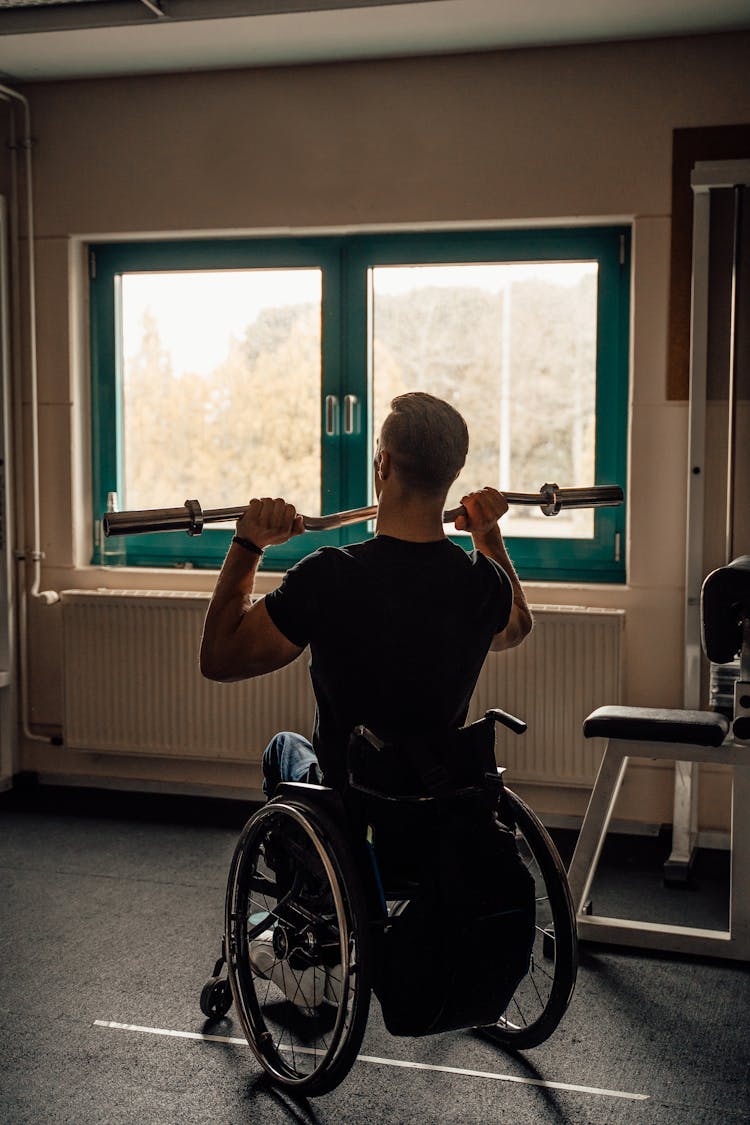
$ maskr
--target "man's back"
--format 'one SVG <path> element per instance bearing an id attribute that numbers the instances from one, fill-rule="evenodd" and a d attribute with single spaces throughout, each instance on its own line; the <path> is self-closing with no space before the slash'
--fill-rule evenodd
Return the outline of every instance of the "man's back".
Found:
<path id="1" fill-rule="evenodd" d="M 451 404 L 420 391 L 395 397 L 373 450 L 374 486 L 378 506 L 374 539 L 348 548 L 321 548 L 287 573 L 280 587 L 265 598 L 252 600 L 256 572 L 266 546 L 283 543 L 303 532 L 302 519 L 283 498 L 253 498 L 240 519 L 206 615 L 200 655 L 201 671 L 210 678 L 225 681 L 260 676 L 291 663 L 310 645 L 312 678 L 318 705 L 318 721 L 313 744 L 299 733 L 281 732 L 265 749 L 263 761 L 265 792 L 272 792 L 279 781 L 313 777 L 321 765 L 327 782 L 337 786 L 344 777 L 346 744 L 352 728 L 362 723 L 386 738 L 458 727 L 463 723 L 481 665 L 489 648 L 497 651 L 520 645 L 533 623 L 520 582 L 504 545 L 499 523 L 509 504 L 492 485 L 463 496 L 454 528 L 471 535 L 475 551 L 470 555 L 446 538 L 443 518 L 447 496 L 465 463 L 469 439 L 465 421 Z"/>
<path id="2" fill-rule="evenodd" d="M 499 565 L 479 552 L 467 553 L 447 539 L 417 543 L 382 535 L 345 548 L 322 548 L 290 571 L 281 586 L 266 598 L 266 609 L 277 628 L 297 646 L 310 645 L 312 679 L 318 706 L 317 727 L 313 741 L 327 783 L 337 785 L 343 780 L 347 736 L 361 722 L 386 739 L 418 730 L 456 728 L 464 722 L 473 689 L 493 636 L 506 626 L 512 602 L 511 582 Z"/>

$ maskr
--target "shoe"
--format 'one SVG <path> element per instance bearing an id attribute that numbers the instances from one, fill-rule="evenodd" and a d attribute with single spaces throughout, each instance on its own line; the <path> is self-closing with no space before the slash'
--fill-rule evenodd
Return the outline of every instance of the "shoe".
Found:
<path id="1" fill-rule="evenodd" d="M 303 968 L 293 968 L 287 958 L 279 958 L 274 949 L 272 931 L 267 931 L 259 937 L 251 941 L 249 958 L 251 966 L 258 975 L 273 982 L 295 1006 L 301 1012 L 308 1015 L 314 1015 L 325 1000 L 328 974 L 322 965 L 313 965 Z"/>

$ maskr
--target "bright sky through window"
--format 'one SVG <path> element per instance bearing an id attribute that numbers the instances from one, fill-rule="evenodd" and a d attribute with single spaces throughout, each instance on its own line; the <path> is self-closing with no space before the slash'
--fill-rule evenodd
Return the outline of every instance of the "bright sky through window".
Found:
<path id="1" fill-rule="evenodd" d="M 226 357 L 229 339 L 239 337 L 263 308 L 321 301 L 321 276 L 319 270 L 286 270 L 282 272 L 270 270 L 238 270 L 161 273 L 129 273 L 123 276 L 123 346 L 126 365 L 141 347 L 144 314 L 148 312 L 157 317 L 161 342 L 170 355 L 175 373 L 186 371 L 207 375 Z M 563 262 L 559 263 L 513 263 L 459 266 L 447 271 L 444 266 L 382 267 L 378 269 L 378 292 L 383 295 L 402 295 L 417 287 L 455 285 L 456 271 L 460 271 L 461 284 L 496 293 L 507 283 L 533 278 L 565 286 L 575 285 L 582 277 L 597 271 L 595 262 Z"/>
<path id="2" fill-rule="evenodd" d="M 128 273 L 123 276 L 123 349 L 126 366 L 139 351 L 142 343 L 144 314 L 150 313 L 158 323 L 160 342 L 168 353 L 175 375 L 187 372 L 208 375 L 226 358 L 231 340 L 240 338 L 262 309 L 307 303 L 320 304 L 322 283 L 320 271 L 316 269 L 283 270 L 244 270 L 156 273 Z"/>

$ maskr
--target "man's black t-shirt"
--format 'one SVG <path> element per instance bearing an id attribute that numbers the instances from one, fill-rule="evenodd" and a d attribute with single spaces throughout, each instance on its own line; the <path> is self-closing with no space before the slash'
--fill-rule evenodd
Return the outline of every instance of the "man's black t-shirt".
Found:
<path id="1" fill-rule="evenodd" d="M 477 678 L 494 634 L 506 628 L 512 604 L 511 582 L 499 564 L 476 551 L 469 554 L 448 539 L 419 544 L 381 535 L 367 541 L 342 548 L 323 547 L 289 570 L 280 586 L 265 597 L 266 607 L 277 628 L 294 644 L 311 649 L 310 673 L 318 706 L 313 741 L 327 784 L 338 786 L 344 781 L 346 748 L 351 729 L 362 723 L 385 739 L 417 732 L 459 727 L 464 723 Z"/>

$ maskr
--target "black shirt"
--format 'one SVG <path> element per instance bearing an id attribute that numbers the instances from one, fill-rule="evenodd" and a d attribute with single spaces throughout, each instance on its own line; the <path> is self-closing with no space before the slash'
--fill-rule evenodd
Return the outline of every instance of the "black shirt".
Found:
<path id="1" fill-rule="evenodd" d="M 459 727 L 464 723 L 473 690 L 493 636 L 506 627 L 512 605 L 512 586 L 501 566 L 476 550 L 469 554 L 446 538 L 421 544 L 381 535 L 370 540 L 341 548 L 324 546 L 288 571 L 279 587 L 265 597 L 266 607 L 275 625 L 293 644 L 311 649 L 310 673 L 318 707 L 312 742 L 328 785 L 339 785 L 344 780 L 346 747 L 351 729 L 362 723 L 386 740 L 411 733 Z"/>

